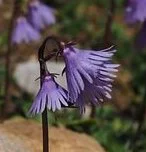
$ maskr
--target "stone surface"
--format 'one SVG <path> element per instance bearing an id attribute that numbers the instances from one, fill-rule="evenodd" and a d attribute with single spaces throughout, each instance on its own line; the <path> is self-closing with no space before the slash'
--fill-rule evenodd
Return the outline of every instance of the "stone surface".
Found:
<path id="1" fill-rule="evenodd" d="M 31 120 L 26 120 L 19 118 L 11 120 L 9 120 L 2 124 L 0 124 L 0 152 L 41 152 L 42 150 L 41 128 L 41 126 L 35 122 Z M 50 147 L 50 151 L 53 152 L 105 152 L 103 148 L 93 139 L 85 134 L 81 134 L 68 130 L 64 128 L 60 128 L 50 127 L 49 133 Z"/>
<path id="2" fill-rule="evenodd" d="M 14 72 L 14 76 L 18 85 L 25 91 L 34 95 L 38 92 L 39 88 L 39 82 L 41 81 L 34 81 L 40 76 L 39 73 L 39 63 L 36 58 L 29 58 L 31 59 L 25 62 L 22 62 L 18 64 L 17 65 Z M 49 61 L 47 63 L 48 70 L 52 73 L 54 73 L 61 74 L 57 76 L 57 78 L 55 78 L 56 82 L 58 83 L 65 88 L 67 87 L 66 82 L 65 75 L 61 76 L 62 71 L 65 66 L 63 62 Z"/>

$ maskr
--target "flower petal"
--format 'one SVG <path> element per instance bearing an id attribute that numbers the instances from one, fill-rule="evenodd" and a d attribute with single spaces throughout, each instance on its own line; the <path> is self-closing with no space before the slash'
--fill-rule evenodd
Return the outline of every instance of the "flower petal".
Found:
<path id="1" fill-rule="evenodd" d="M 68 47 L 63 50 L 63 54 L 66 65 L 66 72 L 68 87 L 69 93 L 71 97 L 74 101 L 77 106 L 79 106 L 81 112 L 83 112 L 85 108 L 85 104 L 90 103 L 94 105 L 100 104 L 100 102 L 102 102 L 106 99 L 111 99 L 111 97 L 110 93 L 112 90 L 112 86 L 111 84 L 116 76 L 114 72 L 118 72 L 117 67 L 120 66 L 116 64 L 112 64 L 112 57 L 116 51 L 113 47 L 98 51 L 89 50 L 85 50 L 83 51 L 78 49 L 71 46 L 66 46 Z"/>
<path id="2" fill-rule="evenodd" d="M 47 108 L 50 110 L 51 110 L 52 104 L 52 103 L 49 93 L 47 96 L 47 102 L 48 100 L 47 104 Z"/>
<path id="3" fill-rule="evenodd" d="M 58 97 L 59 101 L 65 106 L 69 106 L 68 105 L 66 101 L 67 97 L 63 97 L 61 93 L 62 92 L 58 92 Z"/>
<path id="4" fill-rule="evenodd" d="M 68 106 L 67 101 L 67 96 L 68 92 L 63 88 L 57 84 L 52 76 L 53 75 L 47 75 L 46 77 L 45 75 L 42 86 L 39 91 L 35 99 L 34 100 L 32 105 L 30 109 L 30 113 L 33 114 L 38 114 L 43 112 L 46 106 L 50 111 L 51 109 L 53 112 L 57 110 L 57 109 L 60 110 L 61 108 L 61 103 L 66 106 Z"/>

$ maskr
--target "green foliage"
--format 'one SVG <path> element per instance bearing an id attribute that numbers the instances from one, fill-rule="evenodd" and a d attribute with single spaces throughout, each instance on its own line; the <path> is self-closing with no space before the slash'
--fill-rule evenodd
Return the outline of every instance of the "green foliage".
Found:
<path id="1" fill-rule="evenodd" d="M 96 118 L 94 119 L 82 119 L 78 120 L 77 118 L 78 116 L 75 117 L 75 111 L 67 112 L 67 111 L 63 114 L 60 116 L 58 113 L 59 118 L 57 117 L 58 118 L 55 124 L 56 125 L 64 124 L 67 128 L 71 129 L 78 132 L 84 132 L 92 136 L 98 140 L 109 152 L 116 152 L 117 148 L 119 150 L 117 151 L 123 152 L 127 151 L 127 146 L 131 139 L 135 130 L 134 130 L 133 126 L 134 124 L 132 120 L 130 119 L 128 119 L 120 118 L 116 109 L 110 106 L 106 106 L 102 108 L 97 108 L 96 113 Z"/>
<path id="2" fill-rule="evenodd" d="M 0 47 L 4 46 L 6 43 L 8 38 L 6 33 L 4 31 L 2 34 L 1 32 L 0 39 Z"/>

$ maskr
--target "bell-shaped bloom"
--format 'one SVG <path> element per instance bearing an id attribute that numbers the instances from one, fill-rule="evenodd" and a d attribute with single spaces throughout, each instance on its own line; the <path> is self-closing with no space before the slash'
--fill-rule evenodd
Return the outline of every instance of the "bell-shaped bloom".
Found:
<path id="1" fill-rule="evenodd" d="M 83 79 L 85 87 L 85 88 L 79 95 L 77 100 L 75 104 L 78 108 L 79 107 L 81 113 L 83 113 L 85 110 L 85 106 L 86 104 L 91 105 L 95 105 L 93 106 L 99 105 L 105 101 L 103 100 L 108 100 L 112 98 L 111 96 L 112 88 L 113 77 L 115 77 L 115 75 L 108 76 L 100 75 L 100 74 L 95 78 L 93 78 L 93 83 L 89 83 L 84 77 Z M 118 65 L 111 65 L 110 69 L 114 69 L 115 70 L 112 71 L 117 72 L 117 69 L 115 69 Z M 106 67 L 107 71 L 105 72 L 109 72 L 107 68 Z"/>
<path id="2" fill-rule="evenodd" d="M 12 43 L 15 44 L 19 44 L 25 42 L 23 43 L 28 43 L 32 41 L 38 41 L 40 38 L 40 33 L 31 26 L 27 21 L 25 17 L 21 16 L 22 17 L 18 17 L 16 20 L 14 28 L 12 32 Z"/>
<path id="3" fill-rule="evenodd" d="M 68 92 L 63 88 L 55 82 L 54 77 L 51 75 L 46 75 L 44 78 L 42 86 L 39 91 L 33 102 L 33 103 L 30 109 L 29 113 L 33 115 L 38 114 L 43 112 L 46 106 L 49 110 L 52 110 L 53 112 L 57 110 L 60 110 L 63 105 L 64 107 L 68 106 L 67 100 L 68 98 Z"/>
<path id="4" fill-rule="evenodd" d="M 146 18 L 146 8 L 145 10 L 146 6 L 146 0 L 126 0 L 125 15 L 125 19 L 128 24 L 132 24 L 137 22 L 138 21 L 143 22 Z"/>
<path id="5" fill-rule="evenodd" d="M 73 101 L 78 107 L 80 107 L 81 112 L 85 111 L 84 110 L 85 104 L 89 103 L 90 102 L 92 104 L 96 104 L 103 100 L 105 98 L 111 98 L 110 94 L 112 85 L 113 79 L 116 75 L 112 73 L 119 71 L 116 69 L 119 65 L 111 63 L 111 59 L 115 51 L 113 48 L 109 48 L 104 50 L 99 51 L 87 50 L 83 50 L 75 48 L 71 46 L 67 46 L 63 51 L 63 55 L 66 65 L 65 70 L 66 74 L 69 93 L 70 96 Z"/>
<path id="6" fill-rule="evenodd" d="M 44 28 L 49 25 L 54 24 L 56 21 L 54 14 L 54 10 L 46 5 L 37 0 L 33 0 L 35 1 L 31 1 L 29 4 L 28 15 L 28 19 L 29 21 L 35 29 L 40 30 Z"/>
<path id="7" fill-rule="evenodd" d="M 142 49 L 146 47 L 146 21 L 145 21 L 142 26 L 136 37 L 136 47 Z"/>

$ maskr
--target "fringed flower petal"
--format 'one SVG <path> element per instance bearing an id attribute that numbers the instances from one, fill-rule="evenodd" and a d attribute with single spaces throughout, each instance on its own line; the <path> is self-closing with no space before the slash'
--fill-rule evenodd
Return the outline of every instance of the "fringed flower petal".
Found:
<path id="1" fill-rule="evenodd" d="M 108 99 L 109 99 L 113 98 L 111 97 L 112 85 L 108 84 L 99 83 L 99 82 L 96 78 L 94 81 L 94 84 L 89 84 L 87 80 L 84 80 L 85 84 L 85 90 L 81 92 L 81 93 L 78 98 L 75 104 L 79 107 L 81 113 L 85 112 L 85 105 L 87 104 L 96 106 L 100 105 L 104 101 Z"/>
<path id="2" fill-rule="evenodd" d="M 33 1 L 29 3 L 28 15 L 28 19 L 29 21 L 35 29 L 40 30 L 44 28 L 49 25 L 54 24 L 56 21 L 54 13 L 54 10 L 41 2 L 37 0 Z"/>
<path id="3" fill-rule="evenodd" d="M 62 105 L 64 106 L 68 106 L 67 100 L 68 98 L 68 92 L 63 88 L 57 84 L 52 76 L 48 75 L 46 76 L 45 77 L 42 86 L 39 91 L 35 99 L 34 100 L 29 112 L 30 113 L 33 115 L 38 114 L 43 112 L 46 106 L 50 111 L 51 109 L 54 113 L 54 111 L 59 110 L 61 109 Z"/>
<path id="4" fill-rule="evenodd" d="M 12 43 L 15 44 L 19 44 L 23 42 L 28 43 L 32 41 L 36 41 L 40 40 L 40 33 L 34 29 L 32 27 L 27 21 L 25 17 L 19 17 L 16 19 L 16 23 L 14 28 L 12 32 Z"/>
<path id="5" fill-rule="evenodd" d="M 120 65 L 116 64 L 112 64 L 112 57 L 116 51 L 113 47 L 106 49 L 98 51 L 88 50 L 80 50 L 71 46 L 69 46 L 64 49 L 63 54 L 66 65 L 66 74 L 69 93 L 70 97 L 74 101 L 76 105 L 80 107 L 80 111 L 83 112 L 85 111 L 85 104 L 90 103 L 94 105 L 96 105 L 105 100 L 106 98 L 111 99 L 111 95 L 110 94 L 112 90 L 112 85 L 113 79 L 117 76 L 113 73 L 118 71 L 117 68 Z"/>

